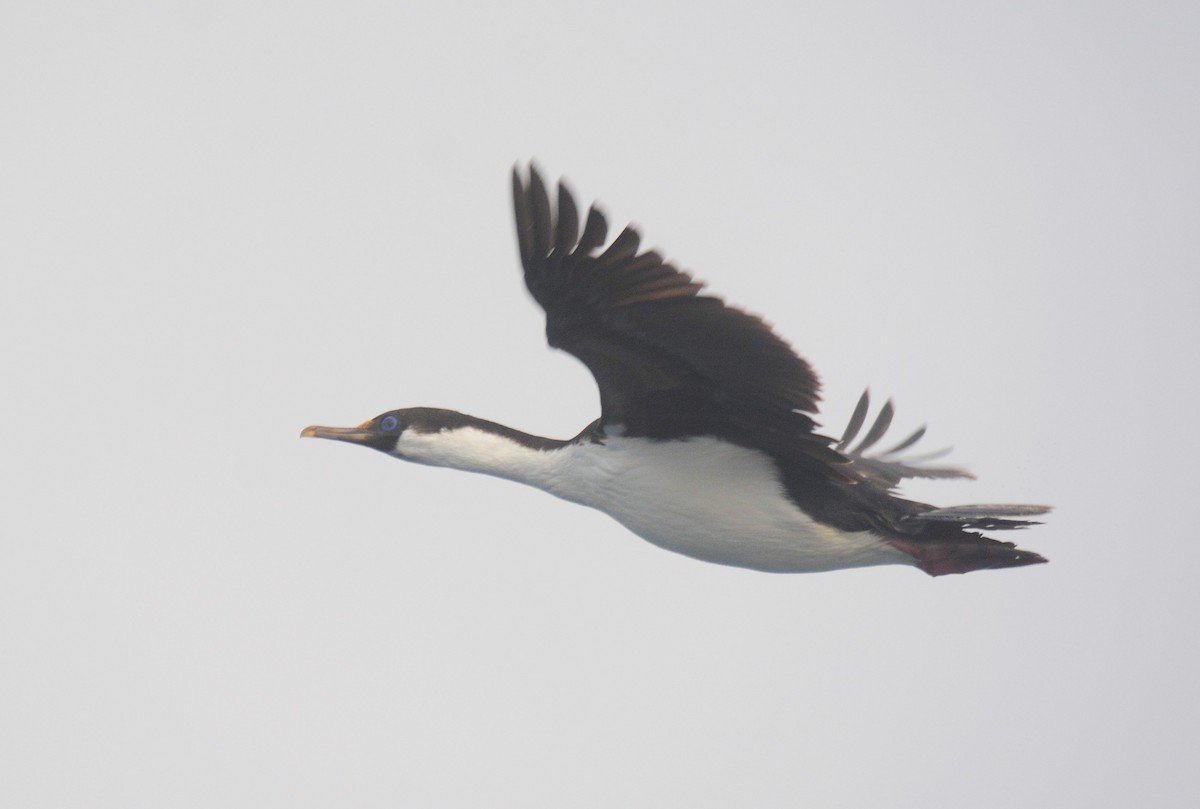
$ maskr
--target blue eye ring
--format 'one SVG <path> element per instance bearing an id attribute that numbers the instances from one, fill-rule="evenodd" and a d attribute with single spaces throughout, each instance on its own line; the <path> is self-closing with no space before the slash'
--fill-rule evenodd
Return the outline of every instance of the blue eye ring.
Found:
<path id="1" fill-rule="evenodd" d="M 390 432 L 396 429 L 398 425 L 398 419 L 392 415 L 387 415 L 380 421 L 380 428 L 386 432 Z"/>

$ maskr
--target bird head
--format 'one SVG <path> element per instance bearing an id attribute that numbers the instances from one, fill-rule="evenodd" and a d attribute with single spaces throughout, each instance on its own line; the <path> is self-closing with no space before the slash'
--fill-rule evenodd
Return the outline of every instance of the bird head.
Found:
<path id="1" fill-rule="evenodd" d="M 301 432 L 301 436 L 328 439 L 360 445 L 391 454 L 395 452 L 398 441 L 410 425 L 405 410 L 394 410 L 381 414 L 355 427 L 308 426 Z"/>
<path id="2" fill-rule="evenodd" d="M 421 460 L 418 446 L 411 446 L 423 436 L 435 435 L 477 421 L 454 411 L 422 407 L 390 410 L 355 427 L 308 426 L 301 432 L 301 436 L 335 440 L 367 447 L 407 460 Z"/>

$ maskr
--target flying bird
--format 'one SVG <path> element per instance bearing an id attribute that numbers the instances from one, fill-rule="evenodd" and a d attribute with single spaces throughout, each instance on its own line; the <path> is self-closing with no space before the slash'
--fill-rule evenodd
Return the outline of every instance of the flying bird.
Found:
<path id="1" fill-rule="evenodd" d="M 589 368 L 599 388 L 600 417 L 570 440 L 538 437 L 457 411 L 421 407 L 391 410 L 352 428 L 310 426 L 301 435 L 359 444 L 407 461 L 492 475 L 540 488 L 558 497 L 603 511 L 652 544 L 699 560 L 769 572 L 808 572 L 887 564 L 912 565 L 933 576 L 1046 562 L 1046 558 L 981 533 L 1025 528 L 1050 508 L 1036 505 L 972 505 L 942 508 L 900 497 L 895 490 L 904 479 L 971 477 L 961 469 L 928 465 L 929 459 L 903 456 L 924 435 L 924 427 L 884 452 L 872 451 L 890 427 L 894 406 L 885 404 L 862 439 L 855 443 L 869 412 L 869 395 L 864 392 L 840 440 L 817 432 L 819 380 L 811 367 L 761 319 L 705 293 L 703 285 L 653 251 L 641 251 L 638 230 L 627 226 L 610 244 L 605 216 L 593 205 L 582 220 L 570 191 L 560 181 L 553 201 L 535 166 L 513 169 L 512 188 L 518 246 L 527 289 L 545 312 L 548 344 L 574 355 Z"/>

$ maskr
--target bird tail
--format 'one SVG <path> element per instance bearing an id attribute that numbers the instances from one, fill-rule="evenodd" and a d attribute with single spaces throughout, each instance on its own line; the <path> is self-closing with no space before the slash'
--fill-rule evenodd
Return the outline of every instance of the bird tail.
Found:
<path id="1" fill-rule="evenodd" d="M 1044 514 L 1051 510 L 1048 506 L 1028 505 L 991 504 L 962 506 L 922 511 L 904 519 L 914 531 L 910 534 L 888 537 L 888 544 L 915 558 L 917 567 L 932 576 L 969 572 L 984 569 L 996 569 L 1044 563 L 1049 560 L 1039 554 L 1018 548 L 1015 544 L 986 537 L 976 530 L 1008 530 L 1025 528 L 1038 522 L 1022 518 Z"/>

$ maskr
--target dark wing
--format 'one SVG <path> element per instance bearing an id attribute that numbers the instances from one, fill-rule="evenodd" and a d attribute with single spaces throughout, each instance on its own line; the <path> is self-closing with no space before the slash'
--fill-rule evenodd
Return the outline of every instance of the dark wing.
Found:
<path id="1" fill-rule="evenodd" d="M 974 530 L 1022 528 L 1035 523 L 1022 518 L 1046 513 L 1047 506 L 975 505 L 940 509 L 894 496 L 893 489 L 906 477 L 967 477 L 960 469 L 920 466 L 921 459 L 898 457 L 922 437 L 923 428 L 884 453 L 868 453 L 889 428 L 893 410 L 889 401 L 859 444 L 849 448 L 863 425 L 870 404 L 865 393 L 839 445 L 813 431 L 819 388 L 815 373 L 764 321 L 701 293 L 704 286 L 665 262 L 656 251 L 639 252 L 640 235 L 627 226 L 606 249 L 607 225 L 603 215 L 591 207 L 581 234 L 578 210 L 569 192 L 559 184 L 556 213 L 537 169 L 530 167 L 527 184 L 515 167 L 513 189 L 518 239 L 527 288 L 546 312 L 548 343 L 575 355 L 589 368 L 599 385 L 603 425 L 622 425 L 627 435 L 667 438 L 711 434 L 767 452 L 777 463 L 784 488 L 816 520 L 848 531 L 875 530 L 916 560 L 919 567 L 934 575 L 991 567 L 1007 567 L 1045 561 L 1042 557 L 982 536 Z"/>
<path id="2" fill-rule="evenodd" d="M 848 456 L 860 474 L 885 489 L 894 489 L 902 480 L 910 478 L 947 479 L 956 478 L 974 478 L 969 472 L 957 467 L 930 466 L 925 463 L 950 453 L 949 448 L 919 455 L 902 455 L 924 437 L 926 429 L 923 425 L 902 441 L 884 451 L 872 451 L 877 443 L 884 437 L 890 427 L 895 410 L 890 398 L 881 408 L 866 435 L 854 447 L 850 447 L 863 427 L 870 404 L 869 391 L 864 391 L 836 448 L 840 452 Z"/>
<path id="3" fill-rule="evenodd" d="M 802 455 L 825 464 L 843 464 L 844 458 L 829 448 L 830 439 L 812 433 L 820 385 L 811 367 L 760 319 L 702 293 L 703 285 L 663 260 L 656 251 L 639 252 L 640 234 L 628 226 L 606 248 L 607 224 L 603 215 L 592 206 L 581 233 L 578 210 L 569 191 L 560 183 L 555 207 L 537 170 L 531 167 L 527 184 L 514 167 L 513 190 L 518 240 L 527 288 L 546 312 L 548 344 L 573 354 L 587 366 L 599 384 L 603 425 L 623 425 L 625 434 L 665 438 L 709 433 L 746 443 L 792 444 Z"/>

